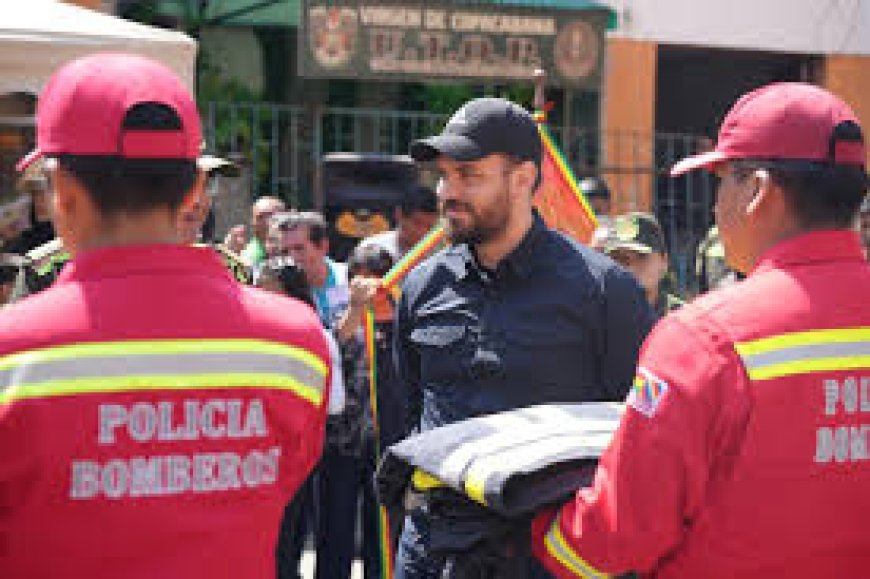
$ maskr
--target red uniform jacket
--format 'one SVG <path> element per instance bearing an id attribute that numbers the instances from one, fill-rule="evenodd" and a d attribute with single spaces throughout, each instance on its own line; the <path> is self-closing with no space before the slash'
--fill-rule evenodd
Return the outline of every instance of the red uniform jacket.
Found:
<path id="1" fill-rule="evenodd" d="M 67 265 L 52 288 L 0 311 L 0 576 L 12 578 L 101 577 L 148 578 L 262 578 L 274 576 L 274 548 L 283 508 L 318 459 L 322 443 L 328 380 L 328 353 L 315 312 L 299 302 L 239 285 L 210 249 L 175 246 L 138 246 L 90 251 Z"/>
<path id="2" fill-rule="evenodd" d="M 603 457 L 592 488 L 583 489 L 554 516 L 539 516 L 533 528 L 537 555 L 560 577 L 592 576 L 635 570 L 655 577 L 788 577 L 792 578 L 864 576 L 870 566 L 870 466 L 867 442 L 870 412 L 870 269 L 864 260 L 858 235 L 845 231 L 821 231 L 788 240 L 767 251 L 747 280 L 702 298 L 662 320 L 645 342 L 628 408 L 613 443 Z"/>

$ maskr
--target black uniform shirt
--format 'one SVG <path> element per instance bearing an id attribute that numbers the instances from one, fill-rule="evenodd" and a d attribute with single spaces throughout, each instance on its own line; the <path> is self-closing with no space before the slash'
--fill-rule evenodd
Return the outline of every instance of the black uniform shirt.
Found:
<path id="1" fill-rule="evenodd" d="M 461 244 L 446 249 L 419 265 L 406 279 L 396 317 L 394 349 L 398 378 L 408 397 L 408 430 L 424 430 L 473 416 L 542 403 L 623 400 L 633 379 L 640 346 L 655 318 L 636 280 L 613 261 L 550 229 L 535 215 L 533 226 L 515 250 L 505 257 L 493 272 L 482 269 L 469 245 Z"/>

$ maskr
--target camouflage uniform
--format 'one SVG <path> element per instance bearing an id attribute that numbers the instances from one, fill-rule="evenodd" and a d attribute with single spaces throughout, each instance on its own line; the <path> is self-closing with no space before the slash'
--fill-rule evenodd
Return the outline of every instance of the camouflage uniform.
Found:
<path id="1" fill-rule="evenodd" d="M 729 269 L 725 259 L 724 247 L 719 236 L 718 227 L 712 226 L 698 247 L 696 253 L 695 271 L 699 286 L 699 293 L 703 293 L 733 281 L 735 277 L 733 271 Z"/>
<path id="2" fill-rule="evenodd" d="M 36 248 L 25 254 L 24 262 L 19 266 L 19 270 L 9 302 L 11 303 L 49 287 L 55 280 L 63 267 L 70 260 L 70 255 L 63 247 L 62 242 L 58 237 L 51 241 Z M 222 244 L 195 244 L 201 247 L 212 247 L 219 255 L 236 280 L 243 284 L 252 285 L 252 277 L 250 269 L 239 256 Z"/>
<path id="3" fill-rule="evenodd" d="M 632 212 L 615 217 L 608 228 L 607 235 L 602 243 L 604 252 L 609 255 L 616 250 L 624 250 L 634 253 L 648 255 L 654 253 L 666 256 L 667 252 L 664 236 L 656 218 L 650 213 Z M 674 285 L 670 272 L 666 272 L 658 284 L 656 301 L 652 305 L 659 318 L 682 306 L 685 302 L 679 297 L 668 290 Z"/>
<path id="4" fill-rule="evenodd" d="M 65 264 L 69 261 L 70 255 L 64 250 L 61 238 L 56 238 L 26 253 L 24 262 L 21 266 L 9 302 L 14 302 L 46 288 L 52 284 Z M 254 282 L 251 269 L 239 256 L 222 244 L 195 244 L 204 247 L 212 247 L 219 255 L 236 280 L 244 284 L 250 285 Z M 237 177 L 239 173 L 239 166 L 226 159 L 210 155 L 202 155 L 197 160 L 197 166 L 210 178 L 217 176 Z M 206 186 L 206 193 L 212 198 L 211 187 Z"/>
<path id="5" fill-rule="evenodd" d="M 70 258 L 69 254 L 64 250 L 62 242 L 58 237 L 29 251 L 25 254 L 23 263 L 19 266 L 19 270 L 9 302 L 15 302 L 27 296 L 40 291 L 48 287 L 53 283 L 63 266 Z"/>
<path id="6" fill-rule="evenodd" d="M 663 281 L 659 288 L 659 293 L 654 308 L 656 315 L 660 318 L 684 305 L 685 301 L 678 296 L 672 293 L 669 293 L 665 288 L 667 282 Z"/>
<path id="7" fill-rule="evenodd" d="M 251 269 L 244 261 L 241 256 L 231 250 L 222 243 L 214 243 L 212 244 L 196 244 L 199 246 L 206 247 L 210 247 L 216 251 L 232 274 L 235 279 L 241 283 L 248 285 L 253 285 L 253 278 Z"/>

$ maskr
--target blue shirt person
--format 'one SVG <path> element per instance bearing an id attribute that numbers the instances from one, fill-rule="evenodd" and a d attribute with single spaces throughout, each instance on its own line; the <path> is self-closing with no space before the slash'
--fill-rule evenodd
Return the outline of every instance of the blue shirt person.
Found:
<path id="1" fill-rule="evenodd" d="M 429 259 L 408 275 L 396 313 L 394 352 L 398 377 L 409 399 L 406 431 L 425 430 L 466 418 L 539 403 L 623 399 L 630 386 L 641 342 L 652 325 L 654 316 L 639 285 L 628 272 L 607 258 L 550 229 L 532 209 L 532 196 L 540 178 L 541 143 L 534 120 L 523 108 L 501 99 L 483 98 L 468 102 L 451 118 L 442 134 L 412 144 L 411 155 L 419 161 L 433 161 L 441 175 L 437 195 L 452 246 Z M 441 508 L 431 495 L 424 495 L 418 507 L 411 510 L 406 519 L 396 561 L 396 579 L 424 579 L 440 577 L 445 567 L 454 563 L 435 544 L 457 546 L 451 525 L 439 526 L 432 515 Z M 510 546 L 505 545 L 505 556 L 495 555 L 495 560 L 509 558 Z M 542 571 L 530 564 L 532 576 Z M 526 566 L 523 560 L 509 564 Z"/>

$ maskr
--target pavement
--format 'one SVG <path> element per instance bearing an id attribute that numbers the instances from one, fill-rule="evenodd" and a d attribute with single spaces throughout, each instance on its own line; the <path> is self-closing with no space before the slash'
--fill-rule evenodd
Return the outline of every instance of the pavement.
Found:
<path id="1" fill-rule="evenodd" d="M 301 564 L 302 577 L 305 579 L 314 579 L 315 553 L 312 549 L 306 549 L 303 553 Z M 351 571 L 350 579 L 364 579 L 363 571 L 362 560 L 356 559 L 353 564 Z"/>

